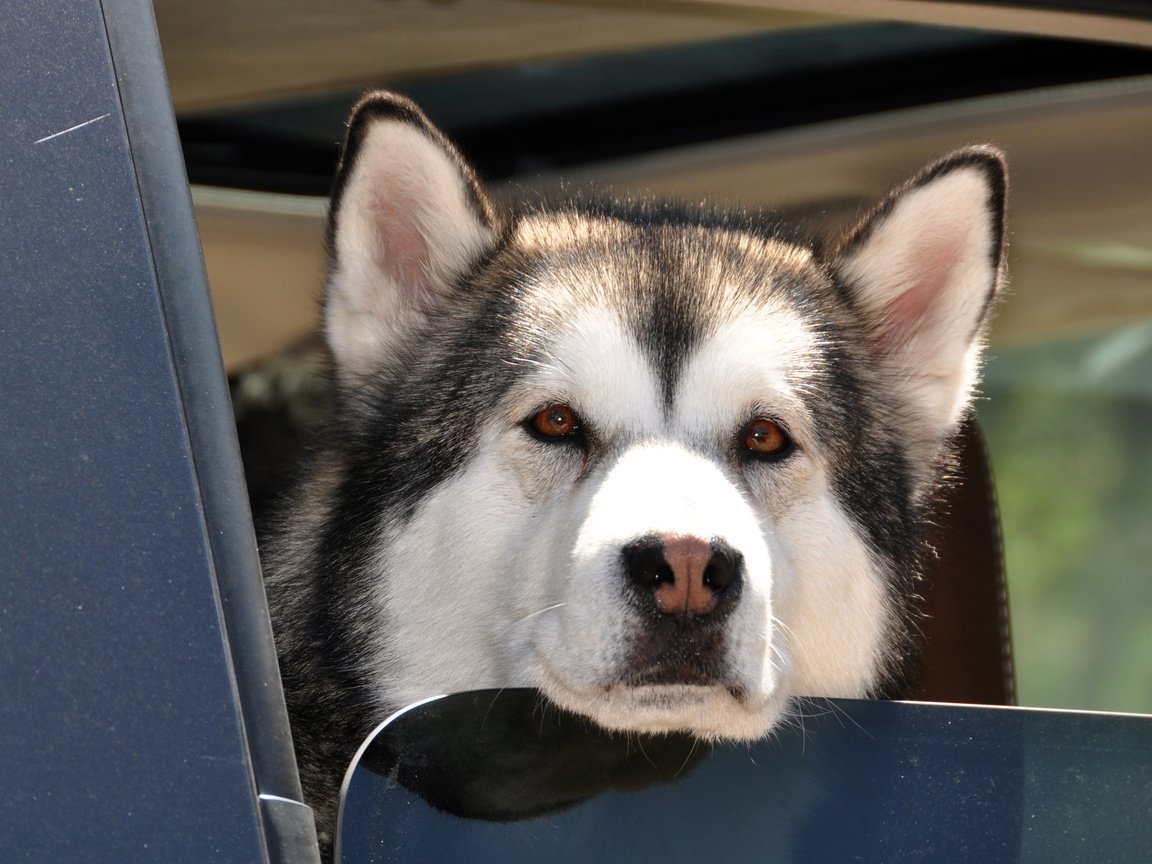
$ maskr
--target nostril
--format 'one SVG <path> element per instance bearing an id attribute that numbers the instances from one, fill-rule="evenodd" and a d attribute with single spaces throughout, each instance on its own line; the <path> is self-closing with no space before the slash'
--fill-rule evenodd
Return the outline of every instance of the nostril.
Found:
<path id="1" fill-rule="evenodd" d="M 670 566 L 666 564 L 655 567 L 652 573 L 652 584 L 654 588 L 664 584 L 671 584 L 675 582 L 675 576 Z"/>
<path id="2" fill-rule="evenodd" d="M 675 583 L 675 578 L 672 568 L 664 557 L 662 540 L 656 536 L 646 536 L 625 545 L 622 550 L 625 574 L 638 587 L 654 591 L 662 585 Z"/>
<path id="3" fill-rule="evenodd" d="M 738 580 L 743 562 L 743 556 L 723 540 L 713 540 L 710 544 L 712 555 L 703 572 L 703 584 L 714 592 L 720 592 Z"/>

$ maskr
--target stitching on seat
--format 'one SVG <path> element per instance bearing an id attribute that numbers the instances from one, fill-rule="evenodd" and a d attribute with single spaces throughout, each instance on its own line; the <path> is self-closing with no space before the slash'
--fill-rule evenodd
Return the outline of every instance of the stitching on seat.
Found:
<path id="1" fill-rule="evenodd" d="M 977 425 L 973 421 L 970 425 L 973 441 L 981 453 L 986 490 L 988 512 L 992 521 L 994 552 L 996 560 L 996 582 L 1002 675 L 1008 704 L 1015 705 L 1017 701 L 1014 663 L 1012 647 L 1003 535 L 998 498 L 990 455 L 985 438 Z"/>

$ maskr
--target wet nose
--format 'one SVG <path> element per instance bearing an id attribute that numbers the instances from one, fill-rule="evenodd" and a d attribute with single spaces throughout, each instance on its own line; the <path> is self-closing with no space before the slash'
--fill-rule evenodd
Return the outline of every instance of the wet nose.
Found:
<path id="1" fill-rule="evenodd" d="M 622 554 L 625 576 L 642 600 L 651 604 L 660 613 L 685 619 L 709 616 L 732 605 L 739 593 L 743 557 L 725 541 L 680 534 L 650 534 L 632 541 L 623 547 Z"/>

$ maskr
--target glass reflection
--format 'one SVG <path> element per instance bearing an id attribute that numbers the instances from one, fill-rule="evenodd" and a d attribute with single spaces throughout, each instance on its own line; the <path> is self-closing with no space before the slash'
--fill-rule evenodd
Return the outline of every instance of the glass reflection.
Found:
<path id="1" fill-rule="evenodd" d="M 917 861 L 948 862 L 1088 862 L 1141 860 L 1152 842 L 1152 718 L 900 703 L 811 700 L 799 706 L 793 721 L 769 739 L 749 744 L 707 744 L 685 737 L 609 734 L 581 718 L 560 712 L 532 690 L 502 690 L 459 694 L 431 701 L 400 714 L 375 733 L 348 774 L 340 818 L 338 860 L 345 864 L 387 862 L 702 862 Z"/>

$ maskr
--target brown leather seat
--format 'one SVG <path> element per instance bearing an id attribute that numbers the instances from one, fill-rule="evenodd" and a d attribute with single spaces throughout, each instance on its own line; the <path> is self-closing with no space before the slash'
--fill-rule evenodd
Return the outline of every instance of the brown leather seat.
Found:
<path id="1" fill-rule="evenodd" d="M 923 617 L 920 623 L 924 648 L 919 683 L 909 696 L 917 700 L 1005 705 L 1015 704 L 1015 684 L 1000 522 L 991 468 L 984 440 L 974 420 L 967 422 L 961 431 L 957 482 L 950 485 L 930 537 L 937 554 L 927 564 L 921 589 Z"/>

